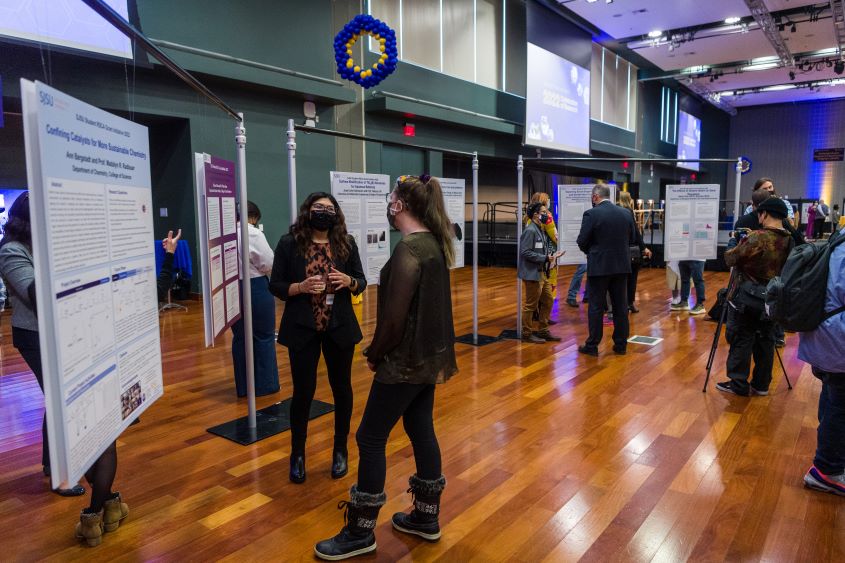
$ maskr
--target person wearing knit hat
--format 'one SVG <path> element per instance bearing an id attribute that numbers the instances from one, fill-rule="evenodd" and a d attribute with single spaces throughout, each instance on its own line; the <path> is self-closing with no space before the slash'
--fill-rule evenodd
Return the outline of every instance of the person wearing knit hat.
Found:
<path id="1" fill-rule="evenodd" d="M 783 227 L 783 220 L 788 214 L 787 206 L 780 198 L 770 197 L 755 207 L 761 228 L 744 236 L 737 246 L 725 253 L 725 263 L 737 270 L 736 282 L 728 291 L 728 315 L 726 336 L 730 346 L 726 367 L 728 380 L 717 384 L 717 390 L 742 396 L 757 395 L 767 395 L 771 381 L 775 346 L 775 326 L 766 314 L 762 296 L 770 279 L 779 275 L 793 245 L 792 237 Z M 752 356 L 754 361 L 754 368 L 751 374 Z M 748 379 L 751 373 L 750 386 Z"/>

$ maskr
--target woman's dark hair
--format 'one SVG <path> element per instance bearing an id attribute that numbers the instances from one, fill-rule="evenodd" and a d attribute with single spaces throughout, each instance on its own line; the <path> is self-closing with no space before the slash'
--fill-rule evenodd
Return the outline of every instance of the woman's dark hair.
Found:
<path id="1" fill-rule="evenodd" d="M 446 259 L 447 266 L 451 267 L 454 263 L 455 255 L 453 244 L 453 232 L 452 224 L 446 212 L 443 197 L 442 189 L 437 179 L 424 174 L 424 177 L 410 176 L 404 176 L 397 182 L 395 190 L 398 197 L 403 203 L 411 214 L 422 222 L 436 238 L 443 252 Z"/>
<path id="2" fill-rule="evenodd" d="M 753 187 L 752 192 L 755 191 L 761 187 L 766 183 L 771 183 L 774 187 L 774 183 L 772 179 L 767 177 L 760 177 L 755 183 Z"/>
<path id="3" fill-rule="evenodd" d="M 32 246 L 31 229 L 28 192 L 24 192 L 14 202 L 8 212 L 8 220 L 4 228 L 4 232 L 2 244 L 13 242 L 18 242 L 31 250 Z"/>
<path id="4" fill-rule="evenodd" d="M 345 218 L 337 201 L 333 195 L 325 192 L 314 192 L 307 197 L 300 207 L 296 221 L 290 228 L 290 232 L 294 237 L 301 255 L 306 256 L 312 240 L 312 230 L 310 226 L 310 219 L 311 207 L 317 200 L 325 198 L 330 200 L 336 211 L 335 222 L 329 231 L 329 239 L 333 258 L 342 262 L 347 260 L 350 254 L 351 248 L 345 222 Z"/>
<path id="5" fill-rule="evenodd" d="M 261 212 L 258 206 L 252 201 L 248 201 L 247 203 L 248 219 L 254 218 L 258 222 L 261 218 Z"/>

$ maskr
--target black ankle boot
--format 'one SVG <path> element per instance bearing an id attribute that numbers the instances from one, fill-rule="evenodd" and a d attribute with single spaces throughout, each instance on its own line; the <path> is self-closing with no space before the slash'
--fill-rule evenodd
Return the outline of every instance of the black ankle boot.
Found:
<path id="1" fill-rule="evenodd" d="M 332 479 L 339 479 L 348 474 L 348 453 L 345 451 L 335 450 L 333 454 L 333 462 L 331 472 Z"/>
<path id="2" fill-rule="evenodd" d="M 429 541 L 437 541 L 441 536 L 439 524 L 440 501 L 442 492 L 446 484 L 444 475 L 435 480 L 423 480 L 414 475 L 409 480 L 410 487 L 407 491 L 413 494 L 413 510 L 408 514 L 402 512 L 394 514 L 392 520 L 393 526 L 396 530 L 410 534 L 417 535 Z"/>
<path id="3" fill-rule="evenodd" d="M 386 493 L 374 494 L 362 493 L 357 490 L 357 485 L 353 485 L 350 491 L 350 501 L 341 501 L 337 508 L 346 510 L 344 517 L 346 524 L 335 537 L 316 543 L 314 550 L 317 557 L 326 560 L 340 560 L 375 551 L 377 547 L 374 532 L 379 511 L 386 501 Z"/>
<path id="4" fill-rule="evenodd" d="M 304 456 L 303 454 L 291 454 L 290 461 L 290 469 L 289 478 L 291 482 L 298 484 L 303 483 L 306 479 L 306 474 Z"/>

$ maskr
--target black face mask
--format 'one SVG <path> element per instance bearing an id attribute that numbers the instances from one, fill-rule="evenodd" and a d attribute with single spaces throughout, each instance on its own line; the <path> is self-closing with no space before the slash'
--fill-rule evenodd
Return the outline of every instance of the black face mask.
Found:
<path id="1" fill-rule="evenodd" d="M 320 231 L 328 231 L 335 223 L 336 219 L 335 215 L 330 214 L 324 211 L 311 211 L 309 221 L 310 227 L 315 230 Z"/>
<path id="2" fill-rule="evenodd" d="M 548 221 L 549 217 L 549 215 L 545 213 L 541 213 L 539 218 L 540 222 L 541 225 L 545 225 Z"/>
<path id="3" fill-rule="evenodd" d="M 398 230 L 395 223 L 395 214 L 391 210 L 392 207 L 397 204 L 392 203 L 388 203 L 386 214 L 387 220 L 391 229 Z"/>

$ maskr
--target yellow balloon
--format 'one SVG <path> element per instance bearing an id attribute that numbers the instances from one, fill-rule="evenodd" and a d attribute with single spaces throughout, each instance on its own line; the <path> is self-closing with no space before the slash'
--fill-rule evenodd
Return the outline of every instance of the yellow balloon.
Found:
<path id="1" fill-rule="evenodd" d="M 373 69 L 377 69 L 378 67 L 378 63 L 374 64 L 372 66 Z"/>
<path id="2" fill-rule="evenodd" d="M 354 64 L 352 60 L 350 59 L 348 59 L 346 63 L 346 67 L 348 68 L 352 68 Z"/>
<path id="3" fill-rule="evenodd" d="M 353 52 L 351 49 L 347 49 L 346 53 L 348 53 L 346 54 L 350 56 L 354 53 Z"/>
<path id="4" fill-rule="evenodd" d="M 360 72 L 360 77 L 362 78 L 366 78 L 366 71 L 362 72 Z"/>
<path id="5" fill-rule="evenodd" d="M 350 41 L 351 42 L 347 42 L 346 45 L 347 48 L 351 48 L 352 47 L 354 43 Z"/>
<path id="6" fill-rule="evenodd" d="M 386 39 L 384 38 L 379 38 L 379 42 L 383 44 L 386 43 Z"/>
<path id="7" fill-rule="evenodd" d="M 385 46 L 383 45 L 382 44 L 379 48 L 380 52 L 385 52 Z"/>
<path id="8" fill-rule="evenodd" d="M 361 70 L 360 66 L 354 66 L 354 72 L 359 73 Z"/>

